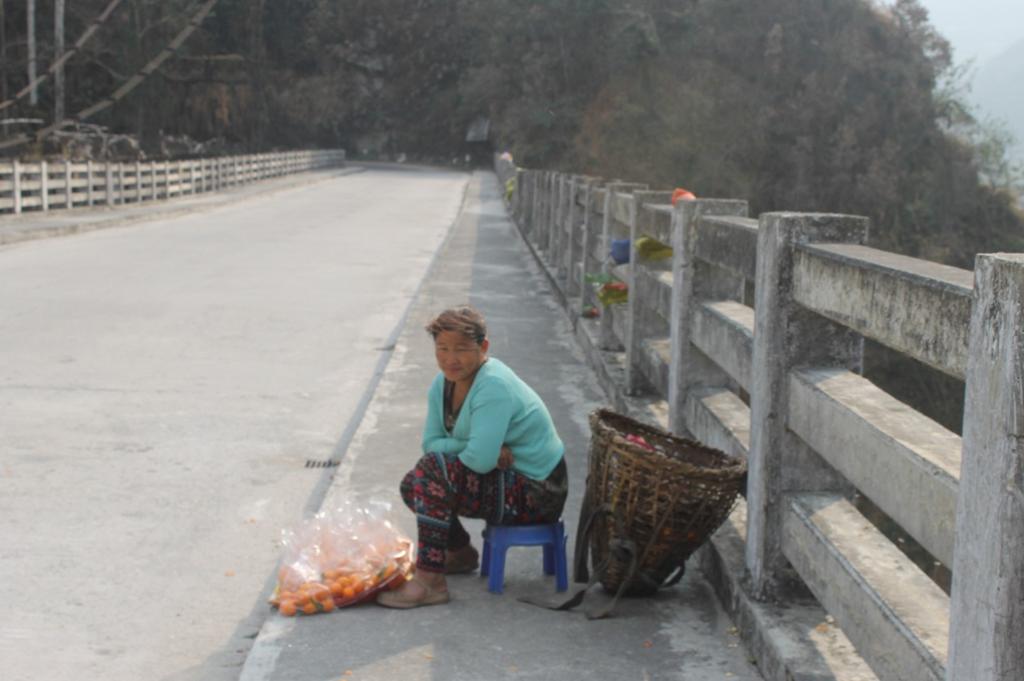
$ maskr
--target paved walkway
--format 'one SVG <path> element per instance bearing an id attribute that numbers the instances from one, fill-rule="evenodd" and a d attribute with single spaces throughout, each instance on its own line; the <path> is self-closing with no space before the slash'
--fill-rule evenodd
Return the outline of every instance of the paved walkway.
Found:
<path id="1" fill-rule="evenodd" d="M 589 622 L 581 612 L 551 612 L 518 602 L 517 595 L 553 593 L 553 582 L 540 575 L 539 551 L 516 549 L 509 553 L 504 596 L 489 595 L 485 581 L 474 574 L 450 579 L 453 601 L 448 605 L 401 612 L 368 604 L 314 617 L 287 618 L 270 614 L 242 669 L 242 681 L 347 679 L 362 680 L 552 679 L 557 681 L 608 679 L 756 680 L 761 679 L 706 581 L 693 567 L 681 583 L 652 598 L 622 600 L 613 619 Z M 417 459 L 427 386 L 436 373 L 431 342 L 422 327 L 438 310 L 467 301 L 481 309 L 489 321 L 492 353 L 518 371 L 546 400 L 567 447 L 572 489 L 564 518 L 574 535 L 583 487 L 589 437 L 588 412 L 607 402 L 574 340 L 570 328 L 547 283 L 505 213 L 495 177 L 489 173 L 474 174 L 462 212 L 414 302 L 369 406 L 323 499 L 325 507 L 350 496 L 383 498 L 395 503 L 397 519 L 411 535 L 415 526 L 396 493 L 399 478 Z M 606 597 L 596 589 L 587 603 L 601 603 Z M 476 537 L 482 524 L 471 521 L 467 528 Z"/>

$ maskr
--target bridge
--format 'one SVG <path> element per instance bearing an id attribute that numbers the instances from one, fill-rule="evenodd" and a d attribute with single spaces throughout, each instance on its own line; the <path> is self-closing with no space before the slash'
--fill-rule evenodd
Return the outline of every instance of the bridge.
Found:
<path id="1" fill-rule="evenodd" d="M 232 184 L 203 164 L 158 181 L 160 170 L 16 168 L 20 213 L 0 218 L 0 234 L 19 234 L 0 247 L 0 493 L 0 526 L 7 545 L 0 555 L 0 652 L 13 679 L 107 678 L 238 679 L 375 678 L 1016 679 L 1021 612 L 1020 498 L 1022 258 L 980 255 L 975 274 L 871 250 L 861 217 L 782 213 L 750 218 L 742 199 L 670 203 L 668 191 L 498 164 L 497 176 L 401 166 L 336 166 L 337 160 Z M 589 437 L 585 414 L 605 403 L 749 459 L 748 497 L 692 564 L 684 582 L 653 599 L 623 602 L 614 620 L 595 622 L 518 603 L 513 596 L 545 589 L 531 555 L 512 555 L 506 597 L 493 597 L 477 577 L 453 578 L 453 605 L 406 614 L 366 607 L 298 620 L 272 616 L 264 601 L 272 586 L 279 529 L 355 493 L 398 501 L 395 482 L 415 457 L 434 358 L 422 324 L 439 308 L 468 299 L 489 317 L 494 354 L 511 363 L 545 396 L 568 447 L 573 488 L 565 515 L 572 522 L 579 510 Z M 875 388 L 858 374 L 865 337 L 966 381 L 968 398 L 962 438 Z M 955 574 L 949 596 L 849 502 L 859 491 Z M 613 266 L 606 257 L 612 240 L 643 236 L 672 245 L 672 258 Z M 591 321 L 578 313 L 594 302 L 593 274 L 615 275 L 628 284 L 629 298 Z M 0 169 L 0 207 L 14 208 L 14 187 Z M 86 231 L 71 238 L 26 239 Z"/>

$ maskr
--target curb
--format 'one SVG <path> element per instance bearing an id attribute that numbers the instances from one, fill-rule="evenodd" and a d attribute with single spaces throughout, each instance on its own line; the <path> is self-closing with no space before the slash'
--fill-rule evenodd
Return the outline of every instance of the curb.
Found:
<path id="1" fill-rule="evenodd" d="M 464 213 L 467 199 L 473 179 L 470 174 L 463 190 L 459 210 L 440 243 L 435 250 L 407 304 L 384 344 L 373 373 L 362 395 L 331 454 L 331 461 L 341 462 L 358 430 L 393 357 L 397 342 L 404 330 L 411 312 L 419 299 L 425 283 L 435 270 L 441 255 L 447 248 Z M 239 681 L 263 681 L 273 672 L 279 652 L 277 641 L 286 638 L 295 625 L 295 619 L 277 617 L 268 610 L 267 601 L 276 583 L 273 571 L 263 592 L 259 595 L 254 611 L 263 610 L 264 616 L 251 646 L 246 654 L 239 677 Z M 310 516 L 318 512 L 327 496 L 336 468 L 329 468 L 316 484 L 304 508 L 304 514 Z"/>

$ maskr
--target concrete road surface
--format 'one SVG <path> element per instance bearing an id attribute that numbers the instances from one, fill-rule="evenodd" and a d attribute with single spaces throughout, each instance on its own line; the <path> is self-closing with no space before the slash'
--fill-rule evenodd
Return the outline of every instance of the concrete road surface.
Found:
<path id="1" fill-rule="evenodd" d="M 328 459 L 349 435 L 403 313 L 461 206 L 468 176 L 454 172 L 377 169 L 191 215 L 72 237 L 36 241 L 0 248 L 0 677 L 7 681 L 234 679 L 268 610 L 260 600 L 278 558 L 278 532 L 318 505 L 326 485 L 325 470 L 305 463 Z"/>

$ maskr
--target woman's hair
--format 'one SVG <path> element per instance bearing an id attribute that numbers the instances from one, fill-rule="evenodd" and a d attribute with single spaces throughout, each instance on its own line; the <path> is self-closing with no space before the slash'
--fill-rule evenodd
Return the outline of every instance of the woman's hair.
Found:
<path id="1" fill-rule="evenodd" d="M 435 339 L 443 331 L 455 331 L 474 341 L 478 344 L 482 344 L 487 334 L 486 323 L 482 315 L 469 305 L 445 310 L 425 326 L 428 333 Z"/>

